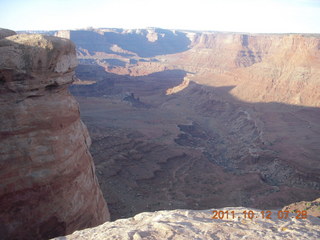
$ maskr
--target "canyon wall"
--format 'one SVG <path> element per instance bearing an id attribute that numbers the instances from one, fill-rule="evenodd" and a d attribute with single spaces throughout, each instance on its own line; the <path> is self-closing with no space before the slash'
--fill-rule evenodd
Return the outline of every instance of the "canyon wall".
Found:
<path id="1" fill-rule="evenodd" d="M 129 30 L 121 29 L 98 29 L 96 30 L 84 30 L 64 31 L 60 31 L 56 33 L 57 36 L 65 38 L 72 39 L 78 47 L 79 53 L 85 55 L 99 53 L 111 53 L 125 56 L 136 55 L 142 58 L 150 58 L 158 55 L 171 54 L 186 51 L 190 42 L 189 38 L 182 32 L 163 29 L 133 29 Z"/>
<path id="2" fill-rule="evenodd" d="M 79 107 L 77 102 L 70 94 L 67 88 L 73 82 L 74 70 L 77 65 L 75 46 L 71 41 L 55 37 L 38 35 L 17 35 L 6 30 L 1 30 L 0 51 L 0 107 L 1 111 L 0 122 L 0 183 L 0 233 L 1 239 L 46 239 L 61 235 L 69 234 L 76 230 L 98 225 L 109 219 L 109 214 L 95 175 L 95 170 L 91 155 L 88 150 L 91 142 L 87 129 L 80 119 Z"/>
<path id="3" fill-rule="evenodd" d="M 115 29 L 97 29 L 99 30 L 67 31 L 60 31 L 56 35 L 72 39 L 76 43 L 79 57 L 83 63 L 95 63 L 104 67 L 109 71 L 117 74 L 146 75 L 155 72 L 171 69 L 182 69 L 197 75 L 192 79 L 201 84 L 212 86 L 235 86 L 231 93 L 236 97 L 244 101 L 253 102 L 279 102 L 307 106 L 320 106 L 320 97 L 316 89 L 320 88 L 320 36 L 316 34 L 257 34 L 235 33 L 181 31 L 157 29 L 131 30 Z"/>
<path id="4" fill-rule="evenodd" d="M 242 100 L 252 102 L 273 102 L 271 101 L 307 106 L 320 106 L 320 97 L 316 89 L 320 88 L 320 72 L 319 68 L 320 64 L 320 37 L 316 35 L 286 34 L 286 35 L 233 34 L 224 34 L 203 34 L 194 38 L 193 44 L 191 49 L 185 53 L 176 55 L 177 59 L 173 59 L 173 63 L 180 64 L 190 71 L 194 71 L 206 75 L 210 80 L 204 81 L 209 85 L 214 85 L 217 78 L 223 79 L 225 83 L 234 85 L 236 87 L 230 92 L 235 96 Z"/>

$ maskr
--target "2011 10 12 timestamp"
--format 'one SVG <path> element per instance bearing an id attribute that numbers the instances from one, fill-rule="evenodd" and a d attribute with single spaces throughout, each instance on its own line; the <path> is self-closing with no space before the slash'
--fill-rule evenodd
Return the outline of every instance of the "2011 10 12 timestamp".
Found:
<path id="1" fill-rule="evenodd" d="M 284 211 L 280 210 L 276 212 L 267 210 L 265 211 L 260 211 L 258 212 L 250 210 L 246 210 L 240 213 L 240 215 L 234 211 L 226 210 L 227 211 L 219 210 L 213 210 L 212 212 L 213 214 L 212 219 L 233 219 L 237 217 L 241 217 L 245 219 L 253 219 L 257 218 L 266 219 L 270 219 L 274 218 L 281 219 L 287 219 L 291 217 L 293 218 L 300 219 L 307 219 L 307 212 L 306 210 L 300 211 L 299 210 L 294 212 L 290 214 L 289 211 Z"/>

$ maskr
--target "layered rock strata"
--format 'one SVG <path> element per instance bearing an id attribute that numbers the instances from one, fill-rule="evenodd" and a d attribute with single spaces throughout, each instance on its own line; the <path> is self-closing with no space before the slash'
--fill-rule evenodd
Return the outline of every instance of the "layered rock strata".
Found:
<path id="1" fill-rule="evenodd" d="M 212 86 L 235 86 L 231 93 L 235 97 L 247 102 L 278 102 L 296 105 L 320 107 L 320 99 L 318 91 L 320 84 L 319 78 L 320 54 L 320 41 L 319 34 L 256 34 L 212 32 L 175 31 L 159 29 L 140 30 L 100 29 L 88 31 L 57 31 L 57 36 L 69 38 L 77 44 L 78 55 L 82 64 L 95 63 L 104 67 L 109 71 L 118 74 L 136 76 L 149 74 L 170 69 L 180 69 L 197 74 L 189 80 L 195 80 L 201 84 Z"/>
<path id="2" fill-rule="evenodd" d="M 14 35 L 6 30 L 1 30 L 3 38 L 0 42 L 0 107 L 1 111 L 0 120 L 0 230 L 1 239 L 45 239 L 61 235 L 69 234 L 76 230 L 95 226 L 109 220 L 109 214 L 95 175 L 95 169 L 89 149 L 91 141 L 85 126 L 80 119 L 78 102 L 68 92 L 67 87 L 73 82 L 74 70 L 77 65 L 75 46 L 70 40 L 47 36 L 37 35 Z"/>

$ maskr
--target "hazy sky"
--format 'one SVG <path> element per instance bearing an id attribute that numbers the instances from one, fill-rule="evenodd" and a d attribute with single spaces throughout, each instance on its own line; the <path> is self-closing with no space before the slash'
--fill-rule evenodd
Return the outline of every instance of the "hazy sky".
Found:
<path id="1" fill-rule="evenodd" d="M 52 30 L 73 29 L 89 27 L 124 28 L 135 28 L 156 27 L 174 29 L 207 30 L 249 32 L 289 32 L 320 33 L 320 0 L 196 0 L 192 1 L 184 0 L 0 0 L 0 27 L 16 30 Z"/>

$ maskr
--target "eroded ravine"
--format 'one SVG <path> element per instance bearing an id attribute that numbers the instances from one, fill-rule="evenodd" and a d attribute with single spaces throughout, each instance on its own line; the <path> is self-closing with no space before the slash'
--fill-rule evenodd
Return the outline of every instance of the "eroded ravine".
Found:
<path id="1" fill-rule="evenodd" d="M 86 32 L 89 38 L 82 38 L 76 31 L 64 32 L 78 45 L 78 56 L 83 64 L 77 70 L 78 79 L 97 82 L 91 85 L 76 85 L 71 89 L 80 102 L 82 118 L 86 123 L 93 138 L 92 152 L 100 173 L 98 177 L 104 189 L 104 196 L 111 204 L 113 219 L 144 211 L 180 208 L 202 209 L 215 207 L 236 206 L 246 206 L 262 208 L 278 208 L 292 202 L 317 198 L 320 192 L 319 162 L 320 150 L 319 72 L 319 36 L 295 34 L 277 35 L 222 33 L 179 32 L 177 40 L 181 45 L 179 49 L 170 48 L 169 39 L 171 32 L 164 32 L 160 29 L 154 29 L 152 37 L 145 35 L 148 31 L 122 31 L 105 30 Z M 90 42 L 80 43 L 97 35 L 109 50 L 99 49 L 82 51 Z M 147 48 L 133 52 L 130 37 L 139 32 L 142 47 L 146 42 Z M 108 36 L 112 33 L 124 40 L 118 43 L 110 42 Z M 160 46 L 164 48 L 161 56 L 158 51 Z"/>
<path id="2" fill-rule="evenodd" d="M 280 141 L 267 128 L 279 126 L 268 121 L 264 114 L 281 119 L 287 114 L 283 111 L 272 111 L 272 107 L 248 104 L 237 101 L 228 101 L 229 97 L 224 98 L 218 89 L 192 84 L 181 92 L 167 96 L 163 94 L 153 95 L 145 91 L 141 91 L 142 86 L 137 82 L 137 91 L 132 87 L 136 78 L 130 78 L 131 92 L 140 92 L 139 96 L 142 101 L 151 106 L 150 108 L 133 107 L 130 102 L 122 101 L 120 95 L 101 98 L 79 98 L 83 120 L 85 121 L 94 140 L 91 150 L 97 166 L 98 177 L 109 206 L 113 218 L 132 216 L 137 212 L 180 208 L 203 209 L 212 207 L 237 206 L 247 206 L 261 208 L 277 208 L 305 197 L 315 198 L 319 193 L 319 183 L 317 173 L 313 177 L 307 169 L 298 169 L 293 163 L 283 158 L 278 148 Z M 293 115 L 301 110 L 294 110 L 289 106 L 280 106 Z M 281 126 L 291 125 L 289 121 L 276 121 Z M 259 107 L 267 109 L 266 113 L 258 111 Z M 152 83 L 145 89 L 152 89 Z M 120 79 L 118 83 L 125 88 Z M 313 112 L 313 109 L 304 111 Z"/>

